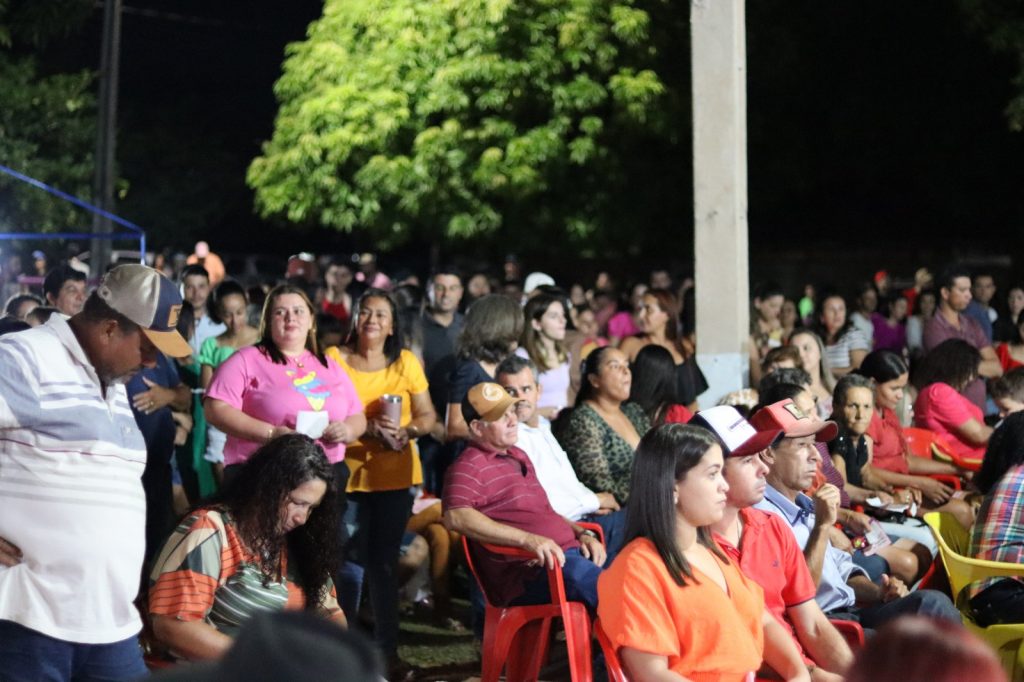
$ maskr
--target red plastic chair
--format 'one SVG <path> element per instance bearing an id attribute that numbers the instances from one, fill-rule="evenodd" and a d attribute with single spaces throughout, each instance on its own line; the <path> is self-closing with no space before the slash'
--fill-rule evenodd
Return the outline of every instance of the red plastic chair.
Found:
<path id="1" fill-rule="evenodd" d="M 951 446 L 940 436 L 931 430 L 915 427 L 908 427 L 903 429 L 905 439 L 912 455 L 928 459 L 938 459 L 956 464 L 962 468 L 972 468 L 966 464 L 961 463 L 969 460 L 962 460 L 954 455 Z M 948 484 L 956 490 L 961 490 L 961 482 L 958 476 L 950 474 L 930 474 L 929 477 Z M 973 470 L 980 468 L 980 460 L 979 460 Z"/>
<path id="2" fill-rule="evenodd" d="M 562 572 L 560 566 L 548 571 L 549 588 L 552 596 L 552 603 L 526 606 L 495 606 L 488 595 L 488 591 L 476 571 L 470 548 L 470 540 L 463 536 L 463 546 L 468 567 L 480 586 L 486 600 L 484 634 L 482 646 L 482 682 L 498 682 L 502 669 L 506 671 L 506 682 L 513 682 L 537 680 L 548 651 L 552 619 L 561 617 L 564 626 L 571 679 L 576 682 L 592 682 L 591 643 L 591 621 L 584 603 L 567 601 Z M 530 560 L 536 558 L 533 554 L 517 548 L 479 543 L 484 550 L 498 554 Z M 578 524 L 593 530 L 604 541 L 600 527 L 590 524 Z"/>
<path id="3" fill-rule="evenodd" d="M 857 621 L 837 620 L 830 621 L 844 638 L 851 649 L 855 652 L 864 647 L 865 640 L 864 632 L 861 625 Z"/>
<path id="4" fill-rule="evenodd" d="M 609 682 L 629 682 L 621 663 L 617 654 L 617 650 L 601 626 L 600 619 L 595 619 L 593 626 L 594 634 L 602 650 L 604 656 Z"/>

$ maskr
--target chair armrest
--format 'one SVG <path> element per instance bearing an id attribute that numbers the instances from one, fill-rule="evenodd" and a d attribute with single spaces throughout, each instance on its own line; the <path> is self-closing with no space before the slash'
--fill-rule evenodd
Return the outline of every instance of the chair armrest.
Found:
<path id="1" fill-rule="evenodd" d="M 535 554 L 524 549 L 516 547 L 486 543 L 478 543 L 482 548 L 489 552 L 506 556 L 523 558 L 527 560 L 536 558 Z"/>
<path id="2" fill-rule="evenodd" d="M 948 484 L 956 490 L 961 490 L 961 480 L 958 476 L 951 474 L 929 474 L 929 477 L 935 480 Z"/>
<path id="3" fill-rule="evenodd" d="M 598 524 L 590 522 L 584 522 L 576 522 L 577 525 L 585 529 L 590 530 L 595 533 L 602 544 L 605 544 L 605 539 L 602 527 Z"/>

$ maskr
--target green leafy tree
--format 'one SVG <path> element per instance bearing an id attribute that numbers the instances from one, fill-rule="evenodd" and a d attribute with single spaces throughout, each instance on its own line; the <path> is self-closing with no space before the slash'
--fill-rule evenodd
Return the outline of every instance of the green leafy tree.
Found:
<path id="1" fill-rule="evenodd" d="M 1009 101 L 1006 112 L 1010 128 L 1018 132 L 1024 130 L 1024 5 L 1015 0 L 960 0 L 961 5 L 975 28 L 983 33 L 991 47 L 998 52 L 1010 55 L 1016 60 L 1018 72 L 1013 81 L 1017 94 Z"/>
<path id="2" fill-rule="evenodd" d="M 0 90 L 3 94 L 3 103 L 0 107 L 0 158 L 5 165 L 73 194 L 88 197 L 93 164 L 93 149 L 95 142 L 95 98 L 91 91 L 95 76 L 89 72 L 43 74 L 36 55 L 48 41 L 64 34 L 79 23 L 91 8 L 91 3 L 73 0 L 6 2 L 0 0 Z M 82 211 L 39 190 L 4 175 L 0 177 L 0 231 L 50 231 L 89 224 Z"/>
<path id="3" fill-rule="evenodd" d="M 528 227 L 531 241 L 566 234 L 576 238 L 597 238 L 623 210 L 631 186 L 631 164 L 641 144 L 673 144 L 678 109 L 659 73 L 651 9 L 631 0 L 439 0 L 425 3 L 418 0 L 327 0 L 322 18 L 311 24 L 306 41 L 291 45 L 275 92 L 280 104 L 273 136 L 249 168 L 248 183 L 255 189 L 257 210 L 265 216 L 282 216 L 295 223 L 324 225 L 347 231 L 364 230 L 385 247 L 413 238 L 475 237 Z"/>

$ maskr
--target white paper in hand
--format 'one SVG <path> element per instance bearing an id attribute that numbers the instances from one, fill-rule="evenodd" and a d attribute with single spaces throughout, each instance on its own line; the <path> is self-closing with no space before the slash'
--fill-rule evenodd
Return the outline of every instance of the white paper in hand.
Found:
<path id="1" fill-rule="evenodd" d="M 297 411 L 296 431 L 312 438 L 317 439 L 321 437 L 329 422 L 328 413 L 323 411 Z"/>

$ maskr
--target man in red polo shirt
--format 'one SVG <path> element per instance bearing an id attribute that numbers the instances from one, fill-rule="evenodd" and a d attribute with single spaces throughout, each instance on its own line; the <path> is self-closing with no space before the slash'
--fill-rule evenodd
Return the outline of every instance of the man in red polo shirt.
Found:
<path id="1" fill-rule="evenodd" d="M 700 411 L 690 423 L 708 429 L 717 436 L 725 455 L 724 477 L 729 485 L 725 511 L 722 520 L 712 526 L 717 541 L 729 557 L 738 563 L 742 571 L 763 588 L 766 606 L 794 636 L 811 671 L 811 678 L 817 682 L 838 681 L 852 662 L 853 656 L 849 647 L 815 601 L 816 587 L 801 550 L 790 528 L 778 516 L 750 507 L 763 499 L 769 468 L 760 454 L 784 434 L 780 430 L 757 432 L 733 407 L 719 406 Z"/>
<path id="2" fill-rule="evenodd" d="M 542 567 L 562 566 L 567 599 L 584 602 L 593 611 L 597 603 L 596 581 L 606 557 L 604 547 L 593 533 L 558 515 L 551 506 L 528 456 L 515 445 L 518 435 L 515 407 L 517 400 L 496 383 L 483 382 L 470 389 L 462 403 L 462 409 L 470 434 L 470 443 L 449 468 L 446 477 L 443 500 L 445 526 L 475 541 L 525 549 L 537 557 L 531 561 L 498 555 L 473 547 L 474 565 L 489 597 L 496 605 L 542 603 L 549 600 L 547 576 Z"/>

